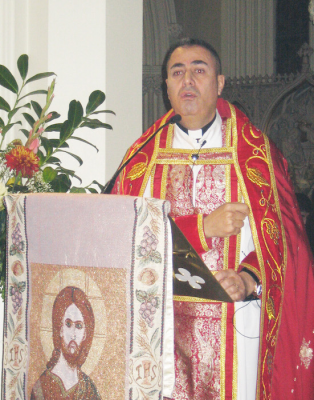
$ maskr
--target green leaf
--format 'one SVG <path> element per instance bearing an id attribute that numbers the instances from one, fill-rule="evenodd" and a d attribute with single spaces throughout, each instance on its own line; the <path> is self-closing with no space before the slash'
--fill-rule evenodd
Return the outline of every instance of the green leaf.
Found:
<path id="1" fill-rule="evenodd" d="M 2 118 L 0 118 L 0 128 L 2 129 L 4 126 L 4 120 L 3 122 Z"/>
<path id="2" fill-rule="evenodd" d="M 2 136 L 4 136 L 14 125 L 18 124 L 22 125 L 20 121 L 14 123 L 12 123 L 5 126 L 2 131 Z"/>
<path id="3" fill-rule="evenodd" d="M 60 142 L 60 140 L 58 139 L 50 139 L 50 142 L 54 148 L 60 147 L 59 146 L 62 148 L 62 147 L 67 148 L 70 146 L 65 142 L 60 146 Z"/>
<path id="4" fill-rule="evenodd" d="M 57 171 L 51 167 L 47 166 L 43 171 L 43 177 L 44 181 L 48 183 L 54 180 L 57 176 Z"/>
<path id="5" fill-rule="evenodd" d="M 70 155 L 74 158 L 79 162 L 80 166 L 83 164 L 83 160 L 78 156 L 70 152 L 63 150 L 58 149 L 57 152 L 61 152 L 66 153 Z"/>
<path id="6" fill-rule="evenodd" d="M 73 177 L 75 176 L 75 172 L 74 170 L 70 170 L 65 168 L 60 165 L 59 167 L 58 165 L 57 171 L 59 172 L 66 173 L 64 174 L 69 175 Z"/>
<path id="7" fill-rule="evenodd" d="M 53 124 L 48 126 L 45 128 L 45 132 L 60 132 L 62 125 L 62 123 L 56 123 L 58 124 Z M 54 147 L 56 147 L 55 145 Z"/>
<path id="8" fill-rule="evenodd" d="M 18 102 L 19 102 L 26 97 L 30 96 L 31 95 L 43 94 L 47 95 L 48 91 L 46 90 L 37 90 L 32 92 L 31 92 L 25 95 L 18 100 Z"/>
<path id="9" fill-rule="evenodd" d="M 32 106 L 34 110 L 38 117 L 39 119 L 40 117 L 42 112 L 42 108 L 39 103 L 35 101 L 31 101 Z"/>
<path id="10" fill-rule="evenodd" d="M 73 136 L 72 136 L 68 139 L 74 139 L 80 141 L 89 145 L 95 148 L 98 153 L 99 151 L 99 150 L 96 146 L 89 142 L 81 138 Z"/>
<path id="11" fill-rule="evenodd" d="M 53 148 L 53 147 L 50 140 L 43 136 L 41 136 L 41 143 L 43 146 L 46 152 L 46 158 L 50 156 L 52 154 Z"/>
<path id="12" fill-rule="evenodd" d="M 0 109 L 4 110 L 8 112 L 11 110 L 10 106 L 3 97 L 0 97 Z"/>
<path id="13" fill-rule="evenodd" d="M 80 126 L 83 127 L 87 127 L 92 129 L 103 128 L 108 129 L 112 129 L 112 126 L 108 124 L 102 122 L 98 120 L 90 120 L 87 122 L 82 122 L 84 123 Z"/>
<path id="14" fill-rule="evenodd" d="M 70 128 L 72 132 L 78 127 L 82 120 L 83 116 L 83 109 L 81 103 L 75 100 L 73 100 L 70 102 L 68 114 L 68 119 L 70 126 Z"/>
<path id="15" fill-rule="evenodd" d="M 28 103 L 22 106 L 18 107 L 17 107 L 11 110 L 8 114 L 8 118 L 11 119 L 16 113 L 19 109 L 24 108 L 29 108 L 30 110 L 31 106 L 30 103 Z"/>
<path id="16" fill-rule="evenodd" d="M 57 164 L 61 163 L 60 159 L 56 157 L 49 157 L 49 159 L 47 163 L 48 164 Z"/>
<path id="17" fill-rule="evenodd" d="M 58 113 L 54 111 L 48 114 L 52 114 L 51 118 L 48 120 L 46 121 L 50 123 L 51 121 L 60 117 L 60 113 L 59 115 Z"/>
<path id="18" fill-rule="evenodd" d="M 93 184 L 95 184 L 99 187 L 101 191 L 104 189 L 104 185 L 102 185 L 98 182 L 95 180 L 93 180 L 91 184 L 89 186 Z"/>
<path id="19" fill-rule="evenodd" d="M 25 129 L 20 129 L 20 131 L 26 136 L 27 140 L 29 136 L 29 131 Z"/>
<path id="20" fill-rule="evenodd" d="M 11 73 L 5 66 L 1 65 L 0 66 L 0 85 L 8 89 L 14 93 L 17 94 L 19 89 L 18 85 L 14 77 Z"/>
<path id="21" fill-rule="evenodd" d="M 60 132 L 60 140 L 63 141 L 67 140 L 68 136 L 69 136 L 71 131 L 70 132 L 70 128 L 69 121 L 67 120 L 65 121 L 64 121 L 61 127 Z"/>
<path id="22" fill-rule="evenodd" d="M 76 187 L 72 187 L 70 191 L 70 193 L 86 193 L 86 190 L 84 188 Z"/>
<path id="23" fill-rule="evenodd" d="M 43 165 L 45 161 L 45 157 L 41 150 L 39 149 L 38 148 L 37 156 L 38 156 L 40 160 L 39 162 L 39 166 L 42 166 Z"/>
<path id="24" fill-rule="evenodd" d="M 88 103 L 86 107 L 86 114 L 89 114 L 97 109 L 98 106 L 102 104 L 105 100 L 105 95 L 102 91 L 98 90 L 96 90 L 90 94 Z"/>
<path id="25" fill-rule="evenodd" d="M 97 194 L 98 194 L 97 190 L 93 188 L 88 187 L 87 189 L 90 193 Z"/>
<path id="26" fill-rule="evenodd" d="M 71 181 L 68 177 L 68 176 L 64 174 L 59 174 L 54 180 L 50 182 L 50 184 L 54 192 L 60 192 L 65 193 L 70 189 L 71 185 Z"/>
<path id="27" fill-rule="evenodd" d="M 24 81 L 27 75 L 28 71 L 28 55 L 24 54 L 20 56 L 17 62 L 18 69 L 23 80 Z"/>
<path id="28" fill-rule="evenodd" d="M 26 120 L 33 129 L 34 122 L 35 124 L 35 120 L 30 114 L 26 113 L 23 113 L 23 115 Z"/>
<path id="29" fill-rule="evenodd" d="M 29 79 L 25 82 L 25 85 L 31 82 L 45 78 L 55 75 L 56 75 L 55 73 L 51 72 L 48 72 L 44 73 L 40 73 L 35 75 Z"/>
<path id="30" fill-rule="evenodd" d="M 109 113 L 115 115 L 116 115 L 115 112 L 114 112 L 110 110 L 103 110 L 99 111 L 96 111 L 90 114 L 90 115 L 94 115 L 104 113 Z"/>

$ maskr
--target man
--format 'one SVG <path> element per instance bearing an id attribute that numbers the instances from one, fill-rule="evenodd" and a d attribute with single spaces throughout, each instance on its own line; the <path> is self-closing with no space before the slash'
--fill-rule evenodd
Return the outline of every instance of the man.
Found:
<path id="1" fill-rule="evenodd" d="M 250 123 L 246 116 L 226 101 L 218 99 L 224 85 L 219 56 L 209 44 L 200 40 L 184 39 L 169 49 L 164 64 L 167 75 L 166 83 L 168 96 L 173 108 L 150 128 L 128 151 L 125 159 L 130 158 L 149 137 L 175 114 L 181 115 L 181 123 L 167 126 L 143 148 L 121 173 L 113 192 L 138 196 L 149 196 L 166 199 L 171 202 L 171 215 L 191 243 L 235 303 L 201 302 L 192 299 L 188 302 L 174 300 L 175 324 L 175 388 L 171 396 L 174 400 L 241 399 L 313 399 L 313 367 L 314 315 L 311 303 L 306 300 L 310 289 L 314 289 L 312 263 L 299 213 L 286 170 L 286 164 L 282 156 L 263 134 Z M 247 298 L 261 299 L 242 303 Z"/>
<path id="2" fill-rule="evenodd" d="M 99 400 L 101 398 L 93 382 L 85 373 L 81 371 L 81 367 L 87 358 L 92 342 L 95 324 L 93 310 L 87 297 L 83 291 L 75 287 L 65 287 L 57 296 L 54 303 L 52 313 L 53 338 L 54 348 L 52 356 L 50 360 L 47 364 L 47 368 L 34 385 L 31 395 L 31 399 L 37 400 L 38 399 L 50 400 L 63 399 L 79 399 L 83 400 L 88 399 Z"/>

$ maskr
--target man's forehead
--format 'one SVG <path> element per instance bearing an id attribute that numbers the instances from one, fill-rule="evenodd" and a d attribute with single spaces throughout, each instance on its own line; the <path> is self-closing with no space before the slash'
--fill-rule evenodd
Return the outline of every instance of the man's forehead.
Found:
<path id="1" fill-rule="evenodd" d="M 83 321 L 83 316 L 81 312 L 77 306 L 73 303 L 66 309 L 64 316 L 64 320 L 69 319 L 72 321 Z"/>
<path id="2" fill-rule="evenodd" d="M 212 62 L 214 62 L 214 58 L 210 51 L 203 47 L 195 45 L 196 46 L 182 46 L 175 49 L 171 55 L 168 64 L 168 69 L 174 68 L 174 66 L 183 66 L 187 64 L 187 63 L 196 65 L 201 64 L 207 65 Z"/>

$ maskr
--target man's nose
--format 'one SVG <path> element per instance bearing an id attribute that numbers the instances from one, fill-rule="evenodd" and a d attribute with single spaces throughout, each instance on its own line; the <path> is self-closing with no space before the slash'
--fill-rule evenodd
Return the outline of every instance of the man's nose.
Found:
<path id="1" fill-rule="evenodd" d="M 193 75 L 191 71 L 187 70 L 184 75 L 184 79 L 183 82 L 185 86 L 193 86 L 194 84 L 194 79 Z"/>

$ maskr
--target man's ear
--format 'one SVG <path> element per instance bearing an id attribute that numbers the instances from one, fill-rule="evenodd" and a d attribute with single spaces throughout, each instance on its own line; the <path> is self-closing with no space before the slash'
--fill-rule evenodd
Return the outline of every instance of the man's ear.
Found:
<path id="1" fill-rule="evenodd" d="M 218 90 L 218 95 L 221 95 L 222 92 L 225 84 L 225 76 L 223 75 L 219 75 L 217 76 Z"/>
<path id="2" fill-rule="evenodd" d="M 169 95 L 168 86 L 168 79 L 165 80 L 165 81 L 167 89 L 167 94 L 169 99 L 170 99 Z"/>

